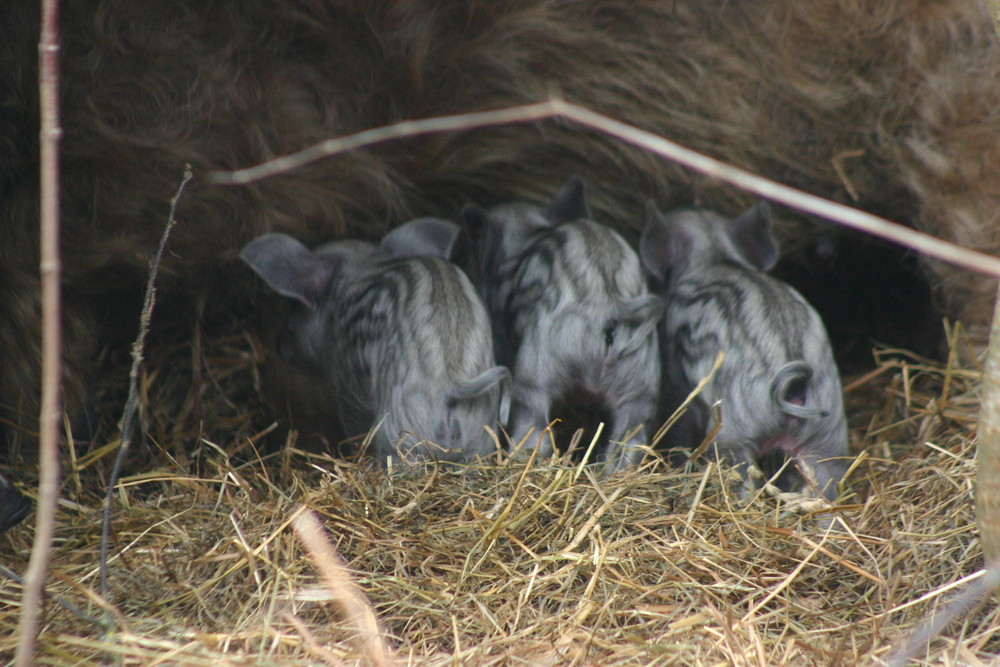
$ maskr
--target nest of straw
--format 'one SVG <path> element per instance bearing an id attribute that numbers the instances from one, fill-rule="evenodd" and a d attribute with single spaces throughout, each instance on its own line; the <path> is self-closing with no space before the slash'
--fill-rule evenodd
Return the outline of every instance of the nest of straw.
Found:
<path id="1" fill-rule="evenodd" d="M 109 595 L 100 597 L 97 573 L 102 498 L 116 440 L 100 435 L 68 457 L 38 653 L 39 664 L 405 664 L 592 664 L 729 665 L 880 664 L 926 620 L 939 613 L 963 580 L 976 577 L 983 565 L 974 518 L 974 447 L 980 368 L 957 362 L 960 331 L 953 332 L 950 361 L 938 364 L 899 350 L 877 350 L 871 372 L 844 381 L 856 462 L 837 506 L 814 507 L 787 494 L 762 492 L 743 504 L 730 494 L 726 468 L 705 461 L 674 469 L 652 456 L 638 469 L 604 479 L 569 457 L 527 462 L 498 456 L 474 465 L 430 464 L 389 475 L 371 466 L 297 448 L 294 438 L 269 447 L 270 419 L 258 404 L 260 343 L 236 326 L 220 334 L 194 336 L 195 344 L 151 349 L 142 382 L 141 415 L 146 441 L 138 445 L 116 495 Z M 918 655 L 920 664 L 989 664 L 1000 651 L 1000 609 L 991 599 L 951 623 Z M 20 600 L 20 584 L 0 578 L 0 656 L 13 652 Z M 17 572 L 25 571 L 32 533 L 29 521 L 0 537 L 0 559 Z M 102 395 L 110 405 L 122 397 L 109 388 Z M 319 518 L 318 532 L 307 524 L 309 515 Z"/>

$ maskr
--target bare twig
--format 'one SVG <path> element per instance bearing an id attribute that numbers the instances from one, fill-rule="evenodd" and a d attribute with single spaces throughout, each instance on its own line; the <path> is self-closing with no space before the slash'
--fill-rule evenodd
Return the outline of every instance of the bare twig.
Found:
<path id="1" fill-rule="evenodd" d="M 39 494 L 35 533 L 29 565 L 25 577 L 25 585 L 18 631 L 19 635 L 15 665 L 25 667 L 33 663 L 39 609 L 48 567 L 59 487 L 60 374 L 62 352 L 60 302 L 61 270 L 59 252 L 59 144 L 60 140 L 58 58 L 60 50 L 58 28 L 58 0 L 43 0 L 39 49 L 40 141 L 40 274 L 42 286 L 42 390 L 40 415 Z"/>
<path id="2" fill-rule="evenodd" d="M 976 460 L 977 471 L 976 488 L 977 520 L 980 528 L 983 550 L 987 559 L 1000 559 L 1000 295 L 998 295 L 991 327 L 982 381 Z"/>
<path id="3" fill-rule="evenodd" d="M 121 440 L 109 481 L 103 511 L 100 557 L 100 581 L 101 595 L 106 598 L 108 594 L 107 581 L 108 576 L 107 565 L 110 540 L 111 509 L 113 502 L 114 490 L 117 485 L 123 460 L 132 442 L 133 424 L 138 398 L 139 371 L 142 362 L 145 339 L 148 332 L 152 311 L 155 304 L 155 281 L 159 266 L 170 231 L 176 222 L 175 217 L 177 203 L 186 185 L 192 177 L 191 166 L 186 164 L 182 180 L 171 202 L 168 220 L 161 237 L 157 251 L 152 259 L 140 319 L 139 332 L 132 348 L 132 363 L 129 376 L 129 391 L 123 414 Z"/>
<path id="4" fill-rule="evenodd" d="M 386 644 L 374 610 L 366 597 L 353 581 L 349 571 L 323 534 L 321 524 L 312 511 L 306 510 L 300 512 L 292 521 L 293 528 L 306 549 L 314 565 L 324 580 L 332 596 L 339 604 L 343 615 L 354 628 L 359 652 L 368 663 L 377 667 L 391 665 L 395 662 L 392 651 Z"/>
<path id="5" fill-rule="evenodd" d="M 102 621 L 82 611 L 75 605 L 60 596 L 47 594 L 43 592 L 43 597 L 52 600 L 82 620 L 90 623 L 96 626 L 100 629 L 104 628 Z M 24 580 L 17 573 L 0 564 L 0 575 L 24 587 Z"/>
<path id="6" fill-rule="evenodd" d="M 691 150 L 664 138 L 580 106 L 558 100 L 552 100 L 553 108 L 559 115 L 677 162 L 695 171 L 788 206 L 870 234 L 910 248 L 929 256 L 968 269 L 1000 278 L 1000 259 L 929 235 L 854 208 L 830 201 L 781 184 Z"/>
<path id="7" fill-rule="evenodd" d="M 228 172 L 213 172 L 207 177 L 210 182 L 221 184 L 245 184 L 294 169 L 326 157 L 351 150 L 405 137 L 562 117 L 679 163 L 695 171 L 788 206 L 916 250 L 926 255 L 968 269 L 1000 278 L 1000 259 L 932 236 L 854 208 L 811 195 L 694 151 L 655 134 L 558 98 L 543 102 L 495 110 L 406 121 L 338 138 L 330 139 L 293 154 L 277 158 L 249 168 Z"/>
<path id="8" fill-rule="evenodd" d="M 295 153 L 273 159 L 253 167 L 227 172 L 212 172 L 207 177 L 208 182 L 230 185 L 246 184 L 295 169 L 327 157 L 352 150 L 402 138 L 530 121 L 553 117 L 557 114 L 551 101 L 521 106 L 447 116 L 441 116 L 401 122 L 341 137 L 329 139 Z"/>
<path id="9" fill-rule="evenodd" d="M 917 653 L 948 624 L 958 619 L 965 618 L 974 606 L 982 601 L 989 593 L 1000 585 L 1000 559 L 995 559 L 987 569 L 967 578 L 965 590 L 953 598 L 941 611 L 922 623 L 887 660 L 886 667 L 904 667 L 909 660 L 914 659 Z M 974 577 L 978 577 L 974 581 L 968 582 Z"/>
<path id="10" fill-rule="evenodd" d="M 386 644 L 372 605 L 354 582 L 349 571 L 334 548 L 323 535 L 323 528 L 313 511 L 304 510 L 292 520 L 292 526 L 326 584 L 332 596 L 340 605 L 341 612 L 354 629 L 358 650 L 369 663 L 377 667 L 394 664 L 392 651 Z"/>

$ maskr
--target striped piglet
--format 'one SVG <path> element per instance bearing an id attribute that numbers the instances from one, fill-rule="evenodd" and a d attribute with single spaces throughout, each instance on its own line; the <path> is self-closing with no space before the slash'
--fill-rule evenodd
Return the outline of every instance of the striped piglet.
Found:
<path id="1" fill-rule="evenodd" d="M 647 223 L 639 245 L 642 260 L 667 308 L 661 335 L 664 370 L 663 414 L 669 415 L 701 380 L 708 376 L 719 351 L 726 355 L 716 374 L 669 436 L 672 446 L 694 447 L 705 438 L 709 425 L 709 406 L 721 400 L 721 427 L 716 436 L 717 452 L 743 468 L 775 450 L 792 458 L 809 483 L 807 487 L 833 501 L 848 464 L 848 437 L 839 377 L 826 331 L 818 315 L 792 287 L 764 273 L 775 263 L 779 251 L 771 230 L 770 206 L 763 201 L 731 221 L 704 209 L 679 209 L 663 215 L 652 202 L 648 204 Z M 744 494 L 754 487 L 747 473 Z"/>
<path id="2" fill-rule="evenodd" d="M 512 368 L 513 382 L 509 434 L 519 444 L 533 427 L 540 455 L 551 454 L 551 439 L 541 434 L 554 416 L 551 407 L 569 397 L 586 401 L 610 418 L 609 446 L 600 454 L 611 472 L 639 462 L 646 439 L 646 424 L 654 416 L 660 373 L 656 328 L 663 309 L 659 298 L 649 293 L 637 254 L 617 232 L 590 219 L 582 179 L 572 179 L 547 207 L 518 202 L 485 210 L 469 206 L 462 214 L 473 242 L 468 268 L 492 317 L 498 362 Z M 627 432 L 638 430 L 631 439 L 626 439 Z"/>
<path id="3" fill-rule="evenodd" d="M 329 403 L 337 407 L 337 419 L 346 435 L 356 435 L 377 426 L 368 452 L 383 461 L 391 456 L 405 463 L 420 459 L 465 460 L 492 452 L 496 446 L 483 427 L 505 422 L 509 403 L 509 371 L 495 364 L 489 318 L 469 279 L 454 265 L 441 257 L 449 255 L 459 229 L 451 222 L 425 218 L 408 222 L 387 235 L 379 246 L 352 240 L 332 242 L 311 251 L 290 236 L 268 233 L 245 246 L 240 257 L 275 291 L 297 302 L 278 341 L 278 354 L 297 369 L 312 376 L 330 395 Z"/>

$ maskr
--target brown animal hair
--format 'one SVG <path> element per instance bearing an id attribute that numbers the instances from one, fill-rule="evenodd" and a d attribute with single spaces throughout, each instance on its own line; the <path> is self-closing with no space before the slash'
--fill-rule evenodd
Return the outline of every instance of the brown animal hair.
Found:
<path id="1" fill-rule="evenodd" d="M 156 2 L 137 0 L 82 0 L 63 8 L 63 230 L 67 386 L 70 405 L 80 406 L 86 369 L 116 321 L 136 313 L 137 293 L 185 162 L 198 173 L 250 165 L 326 138 L 404 119 L 498 107 L 543 99 L 555 90 L 567 98 L 813 193 L 860 206 L 987 252 L 1000 251 L 1000 53 L 988 10 L 979 0 L 929 0 L 918 3 L 844 0 L 792 3 L 769 0 L 468 0 L 462 2 L 331 0 L 241 0 Z M 572 173 L 588 178 L 595 217 L 636 237 L 644 201 L 653 194 L 665 208 L 693 202 L 733 215 L 751 198 L 629 146 L 564 122 L 545 122 L 409 139 L 342 155 L 246 187 L 221 187 L 195 178 L 179 205 L 177 226 L 160 276 L 162 301 L 239 309 L 251 305 L 249 273 L 234 260 L 244 243 L 267 231 L 283 231 L 312 244 L 346 235 L 373 238 L 405 219 L 421 215 L 453 216 L 470 200 L 486 205 L 512 198 L 542 201 Z M 8 2 L 0 11 L 7 38 L 0 48 L 0 401 L 5 417 L 30 427 L 37 393 L 38 360 L 36 7 L 26 2 Z M 923 262 L 946 311 L 979 328 L 988 322 L 991 282 L 938 263 Z M 786 218 L 776 229 L 788 251 L 813 262 L 817 224 Z M 165 312 L 205 316 L 200 308 L 165 307 Z"/>

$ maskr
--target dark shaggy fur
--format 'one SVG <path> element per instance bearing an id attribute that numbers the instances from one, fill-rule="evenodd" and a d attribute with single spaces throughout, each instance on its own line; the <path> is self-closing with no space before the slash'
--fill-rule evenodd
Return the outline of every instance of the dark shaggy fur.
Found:
<path id="1" fill-rule="evenodd" d="M 809 3 L 756 0 L 471 0 L 460 2 L 337 0 L 241 0 L 154 2 L 143 0 L 79 0 L 63 10 L 63 225 L 67 390 L 70 405 L 79 406 L 86 391 L 85 373 L 100 346 L 135 314 L 138 292 L 185 162 L 198 173 L 250 165 L 333 136 L 405 119 L 538 101 L 552 92 L 807 191 L 850 203 L 991 253 L 1000 249 L 1000 52 L 987 7 L 977 0 L 935 0 L 889 3 L 878 0 L 821 0 Z M 631 234 L 642 224 L 642 201 L 654 194 L 665 208 L 692 202 L 735 214 L 750 198 L 618 142 L 562 122 L 546 122 L 400 141 L 335 157 L 248 187 L 220 187 L 196 178 L 185 193 L 160 278 L 162 312 L 203 317 L 219 304 L 230 310 L 247 306 L 251 282 L 235 256 L 247 241 L 267 231 L 284 231 L 313 244 L 347 234 L 373 238 L 407 218 L 423 215 L 453 216 L 469 200 L 487 205 L 508 198 L 542 201 L 572 173 L 592 183 L 594 217 Z M 0 417 L 33 429 L 39 362 L 37 240 L 37 2 L 11 0 L 0 12 L 0 222 Z M 992 283 L 949 267 L 924 263 L 944 310 L 979 328 L 987 323 Z M 814 225 L 788 222 L 777 230 L 785 248 L 808 264 L 857 242 L 855 236 L 815 235 Z"/>

